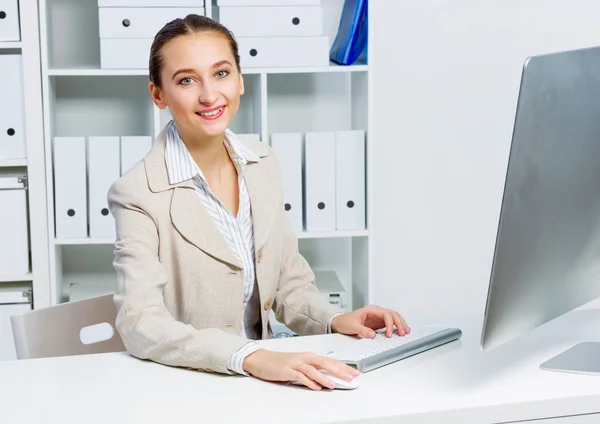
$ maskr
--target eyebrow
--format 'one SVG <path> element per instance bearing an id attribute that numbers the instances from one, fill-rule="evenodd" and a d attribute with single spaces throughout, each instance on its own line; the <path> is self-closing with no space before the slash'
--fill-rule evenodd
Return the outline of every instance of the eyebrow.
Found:
<path id="1" fill-rule="evenodd" d="M 185 73 L 190 73 L 194 72 L 194 70 L 190 68 L 183 68 L 185 69 L 180 69 L 175 72 L 172 77 L 172 79 L 176 79 L 175 78 L 178 74 Z M 213 64 L 213 68 L 215 68 L 221 66 L 225 64 L 230 64 L 228 65 L 232 66 L 230 62 L 227 60 L 223 60 Z"/>

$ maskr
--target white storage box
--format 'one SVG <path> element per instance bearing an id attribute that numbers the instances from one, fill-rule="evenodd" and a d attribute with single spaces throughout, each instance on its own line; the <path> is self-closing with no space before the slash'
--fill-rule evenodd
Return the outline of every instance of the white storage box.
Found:
<path id="1" fill-rule="evenodd" d="M 241 37 L 237 39 L 239 46 L 240 59 L 242 68 L 259 67 L 292 67 L 325 66 L 329 66 L 329 46 L 328 37 L 283 37 L 263 38 Z"/>
<path id="2" fill-rule="evenodd" d="M 129 8 L 125 7 L 101 7 L 99 10 L 99 30 L 100 38 L 153 38 L 162 27 L 169 22 L 177 18 L 183 18 L 189 14 L 193 14 L 204 15 L 205 12 L 203 7 L 198 8 L 172 7 L 165 8 L 155 7 L 151 8 L 133 7 Z"/>
<path id="3" fill-rule="evenodd" d="M 20 41 L 19 9 L 17 0 L 4 0 L 0 2 L 0 42 L 15 42 Z"/>
<path id="4" fill-rule="evenodd" d="M 26 157 L 23 87 L 22 66 L 22 60 L 21 55 L 15 54 L 2 54 L 0 53 L 0 154 L 0 159 L 13 159 Z"/>
<path id="5" fill-rule="evenodd" d="M 12 177 L 0 177 L 0 275 L 24 275 L 29 273 L 29 253 L 28 220 L 26 185 L 26 181 L 24 178 Z"/>
<path id="6" fill-rule="evenodd" d="M 320 5 L 322 4 L 322 0 L 217 0 L 217 5 L 220 6 L 301 6 Z M 117 1 L 119 0 L 112 0 Z"/>
<path id="7" fill-rule="evenodd" d="M 101 68 L 106 69 L 148 69 L 149 65 L 149 60 L 150 50 L 153 40 L 152 38 L 122 39 L 110 38 L 100 39 L 101 57 Z"/>
<path id="8" fill-rule="evenodd" d="M 222 7 L 219 11 L 219 21 L 234 33 L 235 37 L 275 37 L 298 36 L 323 36 L 323 11 L 321 5 L 311 7 Z M 252 15 L 252 19 L 247 18 Z"/>
<path id="9" fill-rule="evenodd" d="M 98 0 L 98 6 L 101 7 L 204 7 L 204 0 Z"/>
<path id="10" fill-rule="evenodd" d="M 21 285 L 13 283 L 0 283 L 0 360 L 16 360 L 17 358 L 10 318 L 10 316 L 26 312 L 31 310 L 31 291 L 29 285 Z"/>

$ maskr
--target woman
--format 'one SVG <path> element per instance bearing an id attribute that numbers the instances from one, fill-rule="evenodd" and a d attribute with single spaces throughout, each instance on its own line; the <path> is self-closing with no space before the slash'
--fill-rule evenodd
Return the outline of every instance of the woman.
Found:
<path id="1" fill-rule="evenodd" d="M 372 305 L 346 314 L 329 304 L 314 286 L 314 274 L 298 251 L 297 240 L 289 225 L 283 206 L 279 172 L 273 153 L 266 143 L 241 143 L 227 127 L 237 112 L 244 87 L 237 45 L 231 33 L 217 22 L 202 16 L 191 15 L 169 23 L 157 34 L 151 47 L 149 91 L 155 104 L 162 109 L 169 107 L 173 118 L 156 140 L 149 154 L 111 187 L 108 198 L 117 229 L 114 265 L 119 276 L 115 302 L 118 312 L 116 325 L 126 347 L 132 355 L 164 364 L 220 373 L 250 375 L 269 381 L 297 381 L 315 390 L 335 385 L 319 369 L 350 381 L 357 373 L 354 369 L 340 362 L 310 353 L 278 353 L 260 349 L 252 340 L 270 337 L 269 312 L 273 309 L 277 319 L 301 335 L 335 332 L 374 338 L 374 330 L 385 327 L 390 335 L 395 325 L 402 336 L 410 330 L 398 313 Z"/>

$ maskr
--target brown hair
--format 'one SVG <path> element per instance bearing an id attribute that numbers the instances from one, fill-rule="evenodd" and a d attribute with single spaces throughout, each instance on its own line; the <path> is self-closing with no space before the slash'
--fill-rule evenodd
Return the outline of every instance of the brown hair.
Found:
<path id="1" fill-rule="evenodd" d="M 161 78 L 161 74 L 163 63 L 161 52 L 162 47 L 168 42 L 179 36 L 194 34 L 200 32 L 213 32 L 226 38 L 230 45 L 236 64 L 238 71 L 240 71 L 240 60 L 237 41 L 231 31 L 217 21 L 207 17 L 195 14 L 190 14 L 183 18 L 177 18 L 167 23 L 156 35 L 151 46 L 149 64 L 149 78 L 156 86 L 161 87 L 162 82 Z"/>

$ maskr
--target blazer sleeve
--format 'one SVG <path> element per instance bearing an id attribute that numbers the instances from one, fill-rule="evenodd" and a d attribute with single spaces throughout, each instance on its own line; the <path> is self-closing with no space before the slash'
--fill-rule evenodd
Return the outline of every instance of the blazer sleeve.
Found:
<path id="1" fill-rule="evenodd" d="M 141 189 L 130 182 L 120 178 L 110 189 L 108 195 L 109 208 L 115 219 L 117 235 L 114 251 L 114 264 L 117 274 L 117 290 L 114 296 L 115 305 L 117 310 L 116 325 L 126 348 L 133 356 L 143 359 L 148 359 L 162 364 L 230 374 L 235 373 L 226 366 L 230 356 L 249 342 L 245 338 L 216 329 L 205 329 L 199 330 L 175 319 L 166 308 L 162 292 L 168 280 L 166 269 L 161 263 L 158 256 L 159 237 L 156 224 L 152 218 L 142 206 Z"/>
<path id="2" fill-rule="evenodd" d="M 342 309 L 329 303 L 323 294 L 319 292 L 315 284 L 315 276 L 307 261 L 300 253 L 298 249 L 298 240 L 292 228 L 288 217 L 285 212 L 283 203 L 281 203 L 279 213 L 283 228 L 284 246 L 277 290 L 273 307 L 276 319 L 300 335 L 306 335 L 325 334 L 329 332 L 329 321 L 335 314 L 344 313 Z M 279 183 L 281 180 L 278 166 L 276 173 Z M 280 182 L 278 190 L 282 190 Z"/>

